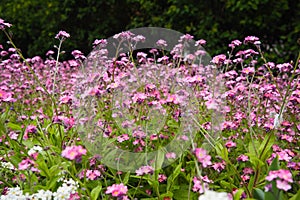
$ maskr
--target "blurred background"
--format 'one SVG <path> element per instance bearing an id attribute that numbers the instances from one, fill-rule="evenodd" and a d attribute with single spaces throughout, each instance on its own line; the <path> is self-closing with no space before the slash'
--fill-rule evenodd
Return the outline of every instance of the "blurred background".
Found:
<path id="1" fill-rule="evenodd" d="M 26 58 L 38 55 L 45 57 L 46 52 L 50 49 L 54 50 L 53 46 L 59 42 L 54 39 L 59 30 L 66 30 L 71 36 L 62 46 L 68 56 L 72 50 L 79 49 L 87 55 L 92 49 L 92 44 L 95 39 L 107 38 L 115 34 L 132 28 L 152 26 L 168 28 L 193 35 L 195 40 L 204 39 L 208 42 L 204 49 L 212 55 L 225 53 L 229 50 L 228 45 L 233 39 L 243 40 L 245 36 L 252 35 L 259 37 L 263 44 L 262 48 L 267 51 L 265 55 L 269 61 L 278 62 L 288 62 L 296 59 L 299 50 L 300 26 L 300 0 L 295 0 L 84 0 L 0 0 L 0 18 L 14 25 L 9 30 L 15 43 L 22 51 Z M 0 34 L 0 44 L 9 47 L 6 43 L 7 39 L 4 34 Z"/>

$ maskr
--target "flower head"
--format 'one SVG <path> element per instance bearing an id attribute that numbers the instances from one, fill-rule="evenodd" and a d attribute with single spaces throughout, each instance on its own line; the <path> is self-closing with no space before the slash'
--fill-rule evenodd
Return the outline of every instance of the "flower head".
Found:
<path id="1" fill-rule="evenodd" d="M 61 40 L 65 40 L 65 39 L 70 37 L 70 34 L 64 31 L 59 31 L 59 33 L 54 37 L 57 39 Z"/>
<path id="2" fill-rule="evenodd" d="M 211 161 L 211 156 L 207 154 L 206 150 L 201 148 L 196 148 L 195 150 L 195 154 L 198 160 L 202 165 L 204 168 L 207 167 L 207 166 L 212 164 Z"/>
<path id="3" fill-rule="evenodd" d="M 154 170 L 153 167 L 149 166 L 144 166 L 140 167 L 137 171 L 136 169 L 136 173 L 139 177 L 140 176 L 148 174 L 152 174 Z"/>
<path id="4" fill-rule="evenodd" d="M 13 25 L 8 23 L 7 23 L 2 19 L 0 17 L 0 30 L 5 30 L 5 28 L 10 27 Z"/>
<path id="5" fill-rule="evenodd" d="M 82 155 L 86 155 L 86 149 L 85 149 L 81 146 L 67 146 L 62 152 L 62 156 L 70 160 L 76 160 L 78 163 L 81 159 Z"/>
<path id="6" fill-rule="evenodd" d="M 222 54 L 218 55 L 214 57 L 213 56 L 212 63 L 213 63 L 217 65 L 219 65 L 223 64 L 226 59 L 226 55 Z"/>
<path id="7" fill-rule="evenodd" d="M 107 189 L 106 194 L 110 194 L 114 197 L 121 197 L 125 195 L 126 195 L 127 191 L 128 191 L 127 186 L 124 186 L 122 182 L 121 184 L 114 184 L 111 186 L 107 187 Z"/>

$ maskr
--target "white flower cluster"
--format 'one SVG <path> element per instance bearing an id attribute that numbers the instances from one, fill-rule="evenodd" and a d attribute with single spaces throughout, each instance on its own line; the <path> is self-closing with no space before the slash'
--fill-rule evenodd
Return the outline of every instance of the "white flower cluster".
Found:
<path id="1" fill-rule="evenodd" d="M 230 198 L 229 198 L 227 193 L 223 192 L 217 192 L 210 190 L 205 190 L 205 193 L 201 195 L 200 195 L 198 200 L 230 200 Z"/>
<path id="2" fill-rule="evenodd" d="M 1 162 L 0 164 L 2 168 L 11 169 L 9 170 L 14 170 L 15 168 L 12 163 L 8 162 Z"/>
<path id="3" fill-rule="evenodd" d="M 28 152 L 29 155 L 31 155 L 37 152 L 39 152 L 39 153 L 43 151 L 43 148 L 40 146 L 36 145 L 32 147 Z"/>
<path id="4" fill-rule="evenodd" d="M 12 188 L 8 188 L 8 191 L 6 195 L 1 195 L 0 200 L 25 200 L 30 199 L 49 200 L 53 200 L 51 199 L 58 200 L 68 200 L 70 197 L 70 195 L 75 193 L 79 186 L 78 183 L 71 179 L 67 180 L 64 180 L 62 186 L 59 187 L 56 192 L 52 192 L 48 190 L 47 191 L 43 190 L 39 190 L 37 193 L 30 195 L 27 193 L 24 195 L 22 190 L 18 187 Z"/>

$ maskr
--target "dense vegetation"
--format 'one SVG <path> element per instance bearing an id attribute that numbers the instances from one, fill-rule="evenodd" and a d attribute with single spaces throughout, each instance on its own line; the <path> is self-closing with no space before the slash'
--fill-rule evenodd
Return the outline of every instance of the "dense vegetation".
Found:
<path id="1" fill-rule="evenodd" d="M 257 35 L 265 45 L 263 49 L 271 49 L 267 56 L 271 61 L 284 62 L 288 60 L 295 60 L 299 46 L 297 42 L 300 30 L 300 1 L 290 0 L 212 0 L 208 1 L 188 0 L 126 0 L 122 1 L 112 0 L 85 1 L 67 0 L 62 1 L 58 0 L 1 0 L 0 7 L 1 17 L 14 24 L 11 30 L 13 38 L 26 56 L 43 55 L 53 46 L 53 39 L 57 31 L 63 29 L 71 34 L 72 38 L 65 43 L 65 50 L 69 52 L 76 47 L 86 54 L 91 51 L 91 44 L 96 39 L 106 38 L 122 31 L 137 27 L 152 26 L 164 27 L 191 34 L 198 38 L 204 38 L 209 42 L 206 50 L 212 55 L 227 51 L 227 43 L 236 38 L 242 38 L 248 35 Z M 4 36 L 0 36 L 0 41 L 5 40 Z"/>

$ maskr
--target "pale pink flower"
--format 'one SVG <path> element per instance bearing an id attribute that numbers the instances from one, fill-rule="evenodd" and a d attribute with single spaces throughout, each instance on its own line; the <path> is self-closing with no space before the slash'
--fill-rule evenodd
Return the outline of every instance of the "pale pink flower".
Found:
<path id="1" fill-rule="evenodd" d="M 59 33 L 54 37 L 57 39 L 61 40 L 65 40 L 65 39 L 70 37 L 70 34 L 65 31 L 59 31 Z"/>
<path id="2" fill-rule="evenodd" d="M 259 39 L 259 38 L 255 36 L 247 36 L 246 38 L 245 36 L 244 42 L 245 44 L 249 43 L 253 43 L 260 40 Z"/>
<path id="3" fill-rule="evenodd" d="M 219 65 L 223 64 L 226 59 L 226 55 L 222 54 L 219 55 L 215 56 L 214 56 L 212 60 L 212 64 L 213 63 L 217 65 Z"/>
<path id="4" fill-rule="evenodd" d="M 210 165 L 212 164 L 211 161 L 211 156 L 207 154 L 206 150 L 205 150 L 201 148 L 196 148 L 194 152 L 196 156 L 196 157 L 200 163 L 201 163 L 204 168 L 205 168 Z"/>
<path id="5" fill-rule="evenodd" d="M 161 39 L 157 41 L 156 44 L 157 46 L 162 47 L 166 47 L 167 46 L 167 42 L 164 40 Z"/>
<path id="6" fill-rule="evenodd" d="M 86 173 L 86 177 L 91 180 L 94 180 L 98 178 L 101 174 L 99 170 L 87 170 Z"/>
<path id="7" fill-rule="evenodd" d="M 203 39 L 199 39 L 201 40 L 196 41 L 195 46 L 202 46 L 206 44 L 206 41 Z"/>
<path id="8" fill-rule="evenodd" d="M 176 158 L 176 154 L 173 152 L 170 152 L 166 153 L 166 158 L 169 159 L 175 159 Z"/>
<path id="9" fill-rule="evenodd" d="M 0 17 L 0 30 L 5 30 L 5 28 L 13 26 L 11 24 L 7 23 L 2 19 Z"/>
<path id="10" fill-rule="evenodd" d="M 141 167 L 137 170 L 135 171 L 138 176 L 142 176 L 148 174 L 153 174 L 154 170 L 153 167 L 149 166 L 143 166 Z"/>
<path id="11" fill-rule="evenodd" d="M 283 189 L 281 190 L 287 191 L 291 189 L 291 187 L 288 183 L 288 182 L 280 180 L 276 180 L 276 185 L 278 189 Z"/>

